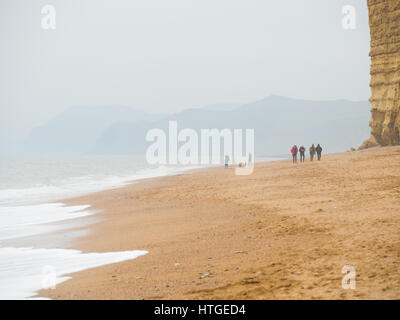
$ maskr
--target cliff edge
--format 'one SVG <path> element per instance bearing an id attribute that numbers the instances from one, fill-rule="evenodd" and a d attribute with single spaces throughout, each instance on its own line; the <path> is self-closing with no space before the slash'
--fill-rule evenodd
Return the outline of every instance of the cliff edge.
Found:
<path id="1" fill-rule="evenodd" d="M 371 138 L 363 143 L 362 148 L 368 147 L 378 144 L 383 146 L 400 144 L 400 0 L 367 0 L 369 12 L 369 21 L 371 40 L 371 47 L 370 51 L 371 61 L 371 80 L 370 85 L 372 94 L 370 100 L 372 105 L 370 126 L 371 128 Z"/>

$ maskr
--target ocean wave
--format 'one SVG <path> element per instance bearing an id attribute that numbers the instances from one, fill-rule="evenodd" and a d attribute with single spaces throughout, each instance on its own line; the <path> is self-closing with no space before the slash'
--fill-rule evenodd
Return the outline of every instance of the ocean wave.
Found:
<path id="1" fill-rule="evenodd" d="M 21 248 L 7 247 L 0 248 L 0 300 L 25 299 L 34 296 L 36 291 L 42 289 L 55 288 L 56 285 L 71 278 L 64 275 L 105 265 L 133 259 L 148 253 L 147 251 L 137 250 L 116 252 L 94 253 L 82 253 L 81 251 L 69 249 L 36 249 L 28 247 Z"/>

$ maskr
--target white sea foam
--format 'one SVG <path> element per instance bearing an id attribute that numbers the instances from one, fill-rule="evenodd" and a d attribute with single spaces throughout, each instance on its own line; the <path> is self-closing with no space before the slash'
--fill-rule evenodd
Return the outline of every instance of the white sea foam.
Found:
<path id="1" fill-rule="evenodd" d="M 83 253 L 77 250 L 57 249 L 44 249 L 4 247 L 0 249 L 0 299 L 25 299 L 34 296 L 36 291 L 41 289 L 45 289 L 58 284 L 71 278 L 64 275 L 105 265 L 124 261 L 134 259 L 147 253 L 147 251 L 138 251 L 140 250 L 129 251 L 98 253 Z"/>
<path id="2" fill-rule="evenodd" d="M 29 236 L 46 233 L 57 229 L 57 227 L 49 224 L 55 222 L 73 219 L 90 215 L 94 213 L 94 211 L 84 210 L 90 207 L 89 205 L 71 206 L 65 206 L 61 203 L 51 203 L 49 204 L 43 204 L 19 206 L 8 206 L 0 207 L 0 240 L 6 240 Z"/>
<path id="3" fill-rule="evenodd" d="M 57 284 L 68 279 L 65 274 L 76 272 L 104 265 L 137 258 L 147 252 L 138 250 L 118 252 L 94 253 L 82 253 L 76 250 L 66 249 L 51 249 L 24 247 L 20 248 L 10 247 L 4 247 L 0 247 L 0 299 L 23 299 L 31 297 L 49 281 Z M 61 203 L 42 204 L 8 207 L 0 207 L 0 240 L 9 240 L 28 236 L 39 235 L 45 238 L 48 232 L 68 227 L 66 221 L 90 215 L 95 212 L 88 210 L 89 205 L 73 206 L 65 206 Z M 53 222 L 62 222 L 61 226 L 55 226 Z"/>

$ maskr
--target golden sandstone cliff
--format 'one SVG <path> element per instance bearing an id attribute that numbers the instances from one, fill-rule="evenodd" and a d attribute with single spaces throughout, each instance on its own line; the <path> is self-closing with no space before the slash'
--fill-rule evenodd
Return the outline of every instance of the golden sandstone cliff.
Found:
<path id="1" fill-rule="evenodd" d="M 369 21 L 371 40 L 371 48 L 370 52 L 371 60 L 371 80 L 370 85 L 372 94 L 370 100 L 372 105 L 370 126 L 371 128 L 371 138 L 365 142 L 360 148 L 372 146 L 377 143 L 380 145 L 396 145 L 400 144 L 400 0 L 367 0 L 369 12 Z"/>

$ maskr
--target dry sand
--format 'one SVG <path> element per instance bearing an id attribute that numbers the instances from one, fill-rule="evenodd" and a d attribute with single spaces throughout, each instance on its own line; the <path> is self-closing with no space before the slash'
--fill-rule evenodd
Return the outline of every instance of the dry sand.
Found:
<path id="1" fill-rule="evenodd" d="M 89 227 L 92 233 L 73 241 L 69 247 L 91 252 L 144 249 L 150 253 L 137 259 L 72 274 L 72 279 L 57 286 L 56 290 L 39 291 L 40 295 L 56 299 L 361 299 L 373 298 L 400 299 L 400 147 L 385 147 L 325 156 L 322 160 L 293 165 L 290 160 L 256 164 L 254 174 L 247 176 L 236 176 L 233 169 L 209 169 L 189 174 L 146 180 L 121 188 L 72 199 L 68 204 L 89 204 L 103 212 L 97 214 L 98 221 Z M 357 274 L 355 291 L 342 289 L 343 265 L 354 266 Z"/>

